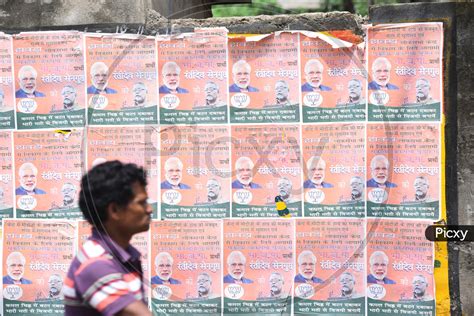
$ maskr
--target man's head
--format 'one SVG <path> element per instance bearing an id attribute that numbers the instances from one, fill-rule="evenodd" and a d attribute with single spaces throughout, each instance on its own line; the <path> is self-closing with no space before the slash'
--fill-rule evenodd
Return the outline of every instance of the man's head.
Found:
<path id="1" fill-rule="evenodd" d="M 339 282 L 341 287 L 341 292 L 342 296 L 348 296 L 352 295 L 353 291 L 354 291 L 355 279 L 353 275 L 351 273 L 347 272 L 343 272 L 340 276 L 339 278 Z"/>
<path id="2" fill-rule="evenodd" d="M 163 82 L 166 87 L 173 92 L 175 92 L 179 86 L 180 80 L 180 75 L 181 69 L 177 63 L 175 62 L 168 62 L 164 64 L 162 68 L 162 72 Z"/>
<path id="3" fill-rule="evenodd" d="M 37 181 L 37 176 L 38 170 L 32 163 L 28 162 L 23 164 L 22 164 L 19 169 L 20 184 L 22 188 L 28 192 L 33 192 L 36 187 Z"/>
<path id="4" fill-rule="evenodd" d="M 210 106 L 215 104 L 217 102 L 219 93 L 219 87 L 215 82 L 211 81 L 205 84 L 205 88 L 204 89 L 205 93 L 206 105 Z"/>
<path id="5" fill-rule="evenodd" d="M 7 273 L 12 279 L 16 281 L 20 281 L 23 276 L 26 262 L 26 260 L 22 253 L 18 252 L 13 252 L 8 255 L 6 262 L 7 264 Z"/>
<path id="6" fill-rule="evenodd" d="M 415 275 L 412 280 L 413 292 L 414 299 L 415 298 L 422 298 L 425 296 L 427 287 L 428 287 L 428 283 L 426 279 L 423 275 L 419 274 L 420 275 Z"/>
<path id="7" fill-rule="evenodd" d="M 288 178 L 284 177 L 279 179 L 277 185 L 279 194 L 284 200 L 289 198 L 291 196 L 292 190 L 292 183 Z"/>
<path id="8" fill-rule="evenodd" d="M 227 258 L 227 265 L 228 271 L 232 278 L 236 279 L 237 280 L 241 280 L 245 273 L 246 258 L 245 257 L 242 252 L 238 251 L 232 251 Z"/>
<path id="9" fill-rule="evenodd" d="M 171 157 L 166 160 L 164 167 L 165 171 L 165 177 L 168 182 L 172 185 L 177 187 L 180 183 L 182 179 L 183 164 L 181 160 L 177 157 Z"/>
<path id="10" fill-rule="evenodd" d="M 383 57 L 377 57 L 372 64 L 372 75 L 376 83 L 382 87 L 386 87 L 390 79 L 390 76 L 391 64 L 387 58 Z"/>
<path id="11" fill-rule="evenodd" d="M 377 155 L 372 158 L 371 163 L 371 173 L 372 177 L 378 184 L 385 185 L 386 181 L 388 180 L 389 166 L 390 165 L 388 159 L 383 155 Z"/>
<path id="12" fill-rule="evenodd" d="M 207 190 L 207 198 L 209 202 L 211 202 L 219 199 L 220 195 L 221 187 L 220 183 L 215 179 L 209 179 L 207 182 L 206 186 Z"/>
<path id="13" fill-rule="evenodd" d="M 311 182 L 318 186 L 322 185 L 323 182 L 325 177 L 326 162 L 319 156 L 312 156 L 308 161 L 307 163 L 308 177 Z"/>
<path id="14" fill-rule="evenodd" d="M 142 82 L 138 82 L 133 85 L 133 89 L 132 89 L 134 97 L 134 105 L 137 106 L 144 106 L 146 101 L 147 92 L 147 88 L 145 84 Z"/>
<path id="15" fill-rule="evenodd" d="M 350 101 L 352 103 L 357 102 L 361 99 L 362 87 L 360 80 L 356 79 L 351 79 L 348 83 L 349 103 Z"/>
<path id="16" fill-rule="evenodd" d="M 31 94 L 35 92 L 36 88 L 36 79 L 38 74 L 34 67 L 30 66 L 31 65 L 28 65 L 21 67 L 18 73 L 19 83 L 22 90 L 28 94 Z"/>
<path id="17" fill-rule="evenodd" d="M 103 90 L 107 87 L 109 74 L 109 69 L 107 65 L 105 63 L 101 62 L 96 62 L 91 66 L 90 73 L 93 86 L 99 90 Z"/>
<path id="18" fill-rule="evenodd" d="M 243 89 L 247 89 L 250 83 L 251 66 L 244 60 L 240 60 L 235 63 L 234 64 L 232 68 L 233 79 L 234 83 L 240 88 Z"/>
<path id="19" fill-rule="evenodd" d="M 48 282 L 49 288 L 49 296 L 52 297 L 60 297 L 63 285 L 63 281 L 61 276 L 58 274 L 52 274 L 49 278 Z"/>
<path id="20" fill-rule="evenodd" d="M 316 256 L 311 251 L 307 250 L 305 250 L 300 253 L 298 257 L 298 266 L 299 272 L 305 279 L 310 280 L 312 279 L 315 274 L 316 260 L 317 262 Z"/>
<path id="21" fill-rule="evenodd" d="M 358 200 L 362 199 L 363 194 L 364 190 L 364 182 L 361 177 L 357 176 L 353 176 L 350 181 L 351 191 L 351 199 L 354 200 Z"/>
<path id="22" fill-rule="evenodd" d="M 159 278 L 165 281 L 167 281 L 171 278 L 172 274 L 173 264 L 174 261 L 171 255 L 167 252 L 160 252 L 155 258 L 155 271 Z"/>
<path id="23" fill-rule="evenodd" d="M 147 203 L 148 197 L 146 190 L 147 181 L 146 178 L 146 173 L 142 168 L 130 163 L 124 163 L 116 160 L 114 161 L 108 161 L 97 165 L 81 178 L 81 191 L 79 195 L 79 206 L 85 218 L 92 226 L 101 231 L 108 229 L 119 231 L 124 235 L 131 235 L 148 230 L 151 219 L 152 207 Z"/>
<path id="24" fill-rule="evenodd" d="M 205 272 L 198 274 L 197 281 L 197 288 L 198 296 L 202 298 L 202 297 L 207 298 L 211 293 L 212 280 L 209 274 Z"/>
<path id="25" fill-rule="evenodd" d="M 69 85 L 67 85 L 62 89 L 61 94 L 63 98 L 63 109 L 66 110 L 70 109 L 74 107 L 75 100 L 77 95 L 76 90 L 73 86 Z"/>
<path id="26" fill-rule="evenodd" d="M 371 254 L 369 261 L 370 265 L 370 271 L 371 273 L 376 279 L 381 281 L 386 277 L 389 260 L 387 255 L 382 251 L 376 251 Z"/>
<path id="27" fill-rule="evenodd" d="M 277 272 L 273 272 L 270 276 L 269 280 L 270 290 L 271 294 L 270 292 L 271 297 L 278 297 L 282 294 L 284 282 L 283 276 L 279 273 Z"/>
<path id="28" fill-rule="evenodd" d="M 324 65 L 317 59 L 311 59 L 306 62 L 304 69 L 306 82 L 311 86 L 314 88 L 320 88 L 323 78 Z"/>
<path id="29" fill-rule="evenodd" d="M 428 80 L 424 78 L 421 78 L 416 81 L 416 101 L 419 102 L 423 102 L 429 99 L 430 95 L 431 84 Z"/>
<path id="30" fill-rule="evenodd" d="M 67 183 L 64 183 L 61 189 L 61 191 L 63 198 L 63 202 L 64 206 L 69 206 L 73 204 L 76 196 L 76 192 L 77 190 L 75 185 L 69 182 L 65 182 Z"/>
<path id="31" fill-rule="evenodd" d="M 280 104 L 288 102 L 289 94 L 289 86 L 287 82 L 283 80 L 280 80 L 275 83 L 275 92 L 276 104 Z"/>
<path id="32" fill-rule="evenodd" d="M 415 190 L 415 200 L 418 201 L 424 201 L 426 200 L 429 187 L 429 183 L 427 178 L 423 176 L 418 176 L 414 181 L 413 185 Z"/>
<path id="33" fill-rule="evenodd" d="M 248 185 L 252 182 L 253 178 L 253 172 L 254 164 L 252 160 L 248 157 L 244 156 L 239 158 L 238 158 L 235 164 L 236 176 L 238 181 L 244 185 Z"/>

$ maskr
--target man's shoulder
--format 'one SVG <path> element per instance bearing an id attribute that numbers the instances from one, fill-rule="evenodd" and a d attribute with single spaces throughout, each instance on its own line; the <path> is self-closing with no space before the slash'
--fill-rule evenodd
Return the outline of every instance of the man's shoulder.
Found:
<path id="1" fill-rule="evenodd" d="M 229 87 L 229 92 L 240 92 L 240 89 L 235 83 L 231 85 Z"/>
<path id="2" fill-rule="evenodd" d="M 92 85 L 87 88 L 87 93 L 89 94 L 93 94 L 97 93 L 97 88 L 96 90 L 95 86 Z"/>
<path id="3" fill-rule="evenodd" d="M 312 86 L 307 82 L 305 83 L 301 86 L 301 90 L 304 92 L 308 92 L 313 90 Z"/>
<path id="4" fill-rule="evenodd" d="M 161 183 L 160 185 L 161 189 L 171 189 L 171 184 L 166 180 L 162 182 Z"/>
<path id="5" fill-rule="evenodd" d="M 177 87 L 177 93 L 188 93 L 190 92 L 186 89 L 181 87 Z"/>
<path id="6" fill-rule="evenodd" d="M 330 183 L 326 182 L 322 182 L 321 184 L 323 188 L 333 188 L 334 186 Z"/>
<path id="7" fill-rule="evenodd" d="M 241 281 L 243 281 L 241 282 L 245 284 L 249 284 L 253 283 L 253 280 L 243 277 L 242 277 Z"/>
<path id="8" fill-rule="evenodd" d="M 304 188 L 313 188 L 314 186 L 314 184 L 308 179 L 309 180 L 305 180 L 303 184 Z"/>
<path id="9" fill-rule="evenodd" d="M 248 185 L 250 185 L 250 188 L 256 189 L 260 189 L 261 187 L 262 186 L 257 183 L 252 182 Z"/>
<path id="10" fill-rule="evenodd" d="M 106 95 L 107 94 L 116 94 L 117 92 L 118 91 L 112 88 L 107 88 L 109 87 L 105 88 Z"/>
<path id="11" fill-rule="evenodd" d="M 223 279 L 224 283 L 234 283 L 234 279 L 228 274 L 226 275 L 225 275 Z"/>
<path id="12" fill-rule="evenodd" d="M 46 194 L 46 191 L 43 190 L 39 188 L 35 188 L 35 190 L 34 188 L 35 194 Z"/>
<path id="13" fill-rule="evenodd" d="M 319 88 L 320 88 L 321 91 L 331 91 L 332 89 L 331 87 L 327 86 L 321 84 Z"/>
<path id="14" fill-rule="evenodd" d="M 243 188 L 242 182 L 241 184 L 239 180 L 234 180 L 232 183 L 232 188 Z"/>
<path id="15" fill-rule="evenodd" d="M 376 181 L 372 178 L 368 180 L 366 184 L 367 187 L 378 187 L 378 185 Z"/>
<path id="16" fill-rule="evenodd" d="M 384 283 L 387 284 L 396 284 L 396 283 L 395 281 L 390 279 L 386 277 L 384 279 Z"/>
<path id="17" fill-rule="evenodd" d="M 390 83 L 387 83 L 387 89 L 390 90 L 397 90 L 399 89 L 398 86 L 395 85 Z"/>
<path id="18" fill-rule="evenodd" d="M 183 183 L 180 183 L 179 186 L 180 189 L 190 189 L 192 188 L 188 185 Z"/>
<path id="19" fill-rule="evenodd" d="M 10 276 L 6 275 L 4 275 L 2 281 L 3 279 L 3 284 L 13 284 L 13 281 Z"/>
<path id="20" fill-rule="evenodd" d="M 247 88 L 248 92 L 259 92 L 259 89 L 255 87 L 249 86 Z"/>
<path id="21" fill-rule="evenodd" d="M 170 91 L 166 85 L 163 85 L 159 87 L 159 93 L 170 93 Z"/>
<path id="22" fill-rule="evenodd" d="M 169 278 L 170 285 L 171 284 L 181 284 L 181 281 L 177 280 L 179 279 Z"/>
<path id="23" fill-rule="evenodd" d="M 380 88 L 380 86 L 374 81 L 372 81 L 368 83 L 368 89 L 371 90 L 379 90 Z"/>

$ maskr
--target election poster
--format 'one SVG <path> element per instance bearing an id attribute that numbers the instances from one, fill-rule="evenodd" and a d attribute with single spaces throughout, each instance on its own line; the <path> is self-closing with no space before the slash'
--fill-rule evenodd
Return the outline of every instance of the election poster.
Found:
<path id="1" fill-rule="evenodd" d="M 108 127 L 89 127 L 87 133 L 87 164 L 88 170 L 96 165 L 106 161 L 119 160 L 124 163 L 134 163 L 144 168 L 147 173 L 147 183 L 148 202 L 153 208 L 152 218 L 158 218 L 157 202 L 158 200 L 158 174 L 159 170 L 158 166 L 159 162 L 158 153 L 158 131 L 156 126 L 124 126 L 120 127 L 114 126 Z"/>
<path id="2" fill-rule="evenodd" d="M 194 33 L 186 33 L 175 36 L 164 35 L 156 37 L 159 71 L 160 123 L 169 125 L 178 124 L 224 124 L 228 122 L 227 89 L 227 28 L 210 28 L 208 29 L 196 29 Z"/>
<path id="3" fill-rule="evenodd" d="M 286 204 L 288 210 L 292 216 L 302 216 L 301 195 L 301 162 L 300 139 L 300 129 L 298 125 L 263 125 L 235 125 L 231 127 L 232 145 L 232 165 L 233 169 L 232 178 L 232 217 L 279 217 L 275 204 L 275 200 L 278 195 Z"/>
<path id="4" fill-rule="evenodd" d="M 437 124 L 380 123 L 367 125 L 367 216 L 374 217 L 420 218 L 437 220 L 440 215 L 440 172 L 441 165 L 440 156 L 440 130 Z"/>
<path id="5" fill-rule="evenodd" d="M 365 261 L 364 257 L 365 245 L 364 241 L 365 235 L 365 219 L 296 219 L 296 253 L 295 260 L 297 268 L 294 280 L 294 315 L 365 315 Z"/>
<path id="6" fill-rule="evenodd" d="M 224 223 L 224 263 L 226 267 L 223 278 L 224 292 L 224 315 L 290 315 L 292 307 L 291 298 L 292 278 L 294 274 L 294 221 L 287 219 L 226 219 Z"/>
<path id="7" fill-rule="evenodd" d="M 283 32 L 265 35 L 229 38 L 229 93 L 230 99 L 231 123 L 263 123 L 300 122 L 300 102 L 298 64 L 298 33 Z"/>
<path id="8" fill-rule="evenodd" d="M 207 126 L 178 126 L 162 127 L 160 134 L 161 140 L 161 219 L 211 218 L 222 218 L 230 216 L 230 196 L 229 187 L 230 165 L 230 153 L 229 130 L 228 126 L 211 125 Z"/>
<path id="9" fill-rule="evenodd" d="M 304 208 L 305 217 L 365 217 L 365 128 L 364 124 L 351 123 L 341 124 L 304 125 L 302 136 L 303 141 L 304 173 L 305 178 L 303 183 L 305 203 Z"/>
<path id="10" fill-rule="evenodd" d="M 221 258 L 222 236 L 222 221 L 216 220 L 189 220 L 171 221 L 153 221 L 151 225 L 151 263 L 150 272 L 152 276 L 150 280 L 151 286 L 152 310 L 155 315 L 220 315 L 222 308 L 221 301 L 222 283 Z"/>
<path id="11" fill-rule="evenodd" d="M 83 33 L 76 31 L 53 31 L 49 32 L 33 32 L 21 33 L 13 36 L 16 117 L 18 129 L 68 128 L 75 127 L 83 127 L 86 121 L 85 106 L 85 83 Z"/>
<path id="12" fill-rule="evenodd" d="M 63 315 L 64 311 L 62 290 L 65 277 L 74 255 L 75 226 L 73 222 L 54 220 L 21 220 L 5 219 L 3 227 L 3 265 L 3 289 L 2 293 L 3 301 L 3 316 L 14 315 L 30 316 L 37 315 Z"/>
<path id="13" fill-rule="evenodd" d="M 15 129 L 14 99 L 14 84 L 13 77 L 12 54 L 12 37 L 4 33 L 0 32 L 0 130 L 7 129 Z"/>
<path id="14" fill-rule="evenodd" d="M 368 70 L 369 74 L 368 93 L 368 113 L 369 121 L 434 121 L 439 122 L 442 107 L 443 91 L 442 84 L 443 22 L 430 23 L 382 24 L 368 28 Z"/>
<path id="15" fill-rule="evenodd" d="M 434 296 L 435 290 L 434 275 L 434 244 L 425 238 L 425 229 L 433 222 L 423 221 L 388 219 L 368 219 L 367 232 L 367 287 L 366 291 L 369 316 L 394 315 L 435 315 L 435 303 Z"/>
<path id="16" fill-rule="evenodd" d="M 70 219 L 83 217 L 77 204 L 85 152 L 83 146 L 84 129 L 76 129 L 74 130 L 54 130 L 22 131 L 14 132 L 15 189 L 16 218 L 65 218 Z"/>
<path id="17" fill-rule="evenodd" d="M 155 43 L 154 38 L 141 35 L 121 34 L 93 34 L 89 33 L 85 35 L 86 51 L 86 59 L 88 121 L 88 125 L 134 125 L 157 124 L 157 84 Z"/>
<path id="18" fill-rule="evenodd" d="M 6 131 L 0 131 L 0 163 L 1 167 L 0 172 L 0 219 L 13 217 L 14 213 L 13 209 L 13 190 L 14 186 L 13 169 L 13 162 L 12 151 L 13 145 L 12 132 Z"/>
<path id="19" fill-rule="evenodd" d="M 365 67 L 365 42 L 358 45 L 340 40 L 322 33 L 303 32 L 300 36 L 300 64 L 303 117 L 303 122 L 329 122 L 352 121 L 365 121 L 366 105 L 366 91 L 367 83 Z"/>

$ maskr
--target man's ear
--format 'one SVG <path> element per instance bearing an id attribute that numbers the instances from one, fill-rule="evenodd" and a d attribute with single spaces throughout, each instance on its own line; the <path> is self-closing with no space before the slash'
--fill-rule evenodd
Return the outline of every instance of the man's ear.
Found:
<path id="1" fill-rule="evenodd" d="M 114 202 L 111 202 L 107 207 L 108 218 L 114 220 L 119 220 L 121 208 Z"/>

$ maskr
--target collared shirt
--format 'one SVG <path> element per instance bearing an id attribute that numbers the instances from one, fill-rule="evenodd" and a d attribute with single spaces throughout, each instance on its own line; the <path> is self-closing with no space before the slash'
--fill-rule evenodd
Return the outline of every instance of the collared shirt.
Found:
<path id="1" fill-rule="evenodd" d="M 140 259 L 140 253 L 132 246 L 124 249 L 115 243 L 107 234 L 94 229 L 91 237 L 84 244 L 78 252 L 69 269 L 63 288 L 65 299 L 65 316 L 76 316 L 114 315 L 130 304 L 136 301 L 144 300 L 143 276 Z"/>
<path id="2" fill-rule="evenodd" d="M 87 88 L 87 94 L 115 94 L 118 92 L 114 89 L 106 87 L 105 89 L 101 90 L 92 85 Z"/>
<path id="3" fill-rule="evenodd" d="M 32 191 L 28 191 L 24 189 L 24 188 L 20 186 L 21 187 L 16 188 L 15 193 L 17 195 L 31 195 L 38 194 L 38 195 L 42 194 L 46 194 L 47 193 L 43 190 L 38 188 L 33 189 Z"/>
<path id="4" fill-rule="evenodd" d="M 23 98 L 40 97 L 45 97 L 45 94 L 41 92 L 37 91 L 32 92 L 34 93 L 29 94 L 22 89 L 20 89 L 15 92 L 15 97 L 18 98 Z"/>
<path id="5" fill-rule="evenodd" d="M 234 180 L 232 183 L 232 188 L 235 189 L 260 189 L 261 187 L 262 186 L 256 183 L 252 182 L 251 182 L 248 184 L 243 184 L 238 180 Z"/>
<path id="6" fill-rule="evenodd" d="M 3 277 L 3 284 L 32 284 L 32 281 L 28 280 L 29 279 L 21 278 L 19 281 L 15 280 L 8 275 L 7 275 Z"/>
<path id="7" fill-rule="evenodd" d="M 166 180 L 162 182 L 160 186 L 162 190 L 163 189 L 190 189 L 192 188 L 188 185 L 183 183 L 179 183 L 179 184 L 175 186 L 170 183 L 170 182 Z"/>

